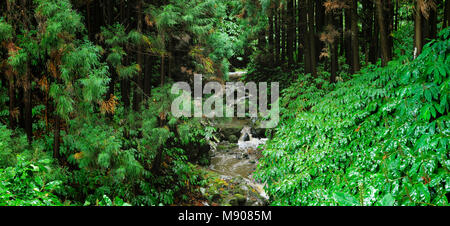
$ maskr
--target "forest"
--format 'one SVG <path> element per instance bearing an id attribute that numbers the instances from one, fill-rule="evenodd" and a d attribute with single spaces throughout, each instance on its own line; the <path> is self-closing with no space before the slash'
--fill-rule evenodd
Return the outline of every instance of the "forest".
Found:
<path id="1" fill-rule="evenodd" d="M 0 0 L 0 206 L 449 206 L 450 194 L 450 27 L 450 0 Z M 205 81 L 227 86 L 232 83 L 279 83 L 279 123 L 269 128 L 261 128 L 262 121 L 276 113 L 227 117 L 175 117 L 171 104 L 181 95 L 173 92 L 173 85 L 180 82 L 193 85 L 197 74 Z M 244 106 L 249 111 L 251 95 L 245 93 Z M 272 86 L 267 93 L 273 96 L 277 91 Z M 224 111 L 234 109 L 234 105 L 226 105 Z M 195 102 L 186 108 L 199 109 Z M 275 101 L 268 103 L 274 109 Z"/>

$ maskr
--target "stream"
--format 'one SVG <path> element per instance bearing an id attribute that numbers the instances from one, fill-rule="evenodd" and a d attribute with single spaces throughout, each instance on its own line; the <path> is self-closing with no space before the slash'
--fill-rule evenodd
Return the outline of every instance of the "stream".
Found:
<path id="1" fill-rule="evenodd" d="M 203 196 L 208 198 L 208 202 L 202 203 L 205 205 L 219 205 L 224 206 L 228 205 L 235 206 L 263 206 L 267 204 L 269 198 L 264 190 L 264 185 L 257 182 L 253 177 L 253 173 L 256 169 L 262 151 L 259 146 L 265 143 L 266 139 L 253 138 L 246 132 L 251 129 L 245 125 L 242 130 L 243 134 L 237 143 L 231 143 L 227 140 L 216 144 L 210 152 L 211 156 L 210 165 L 204 169 L 214 175 L 212 180 L 208 183 L 207 187 L 200 189 Z M 249 139 L 245 139 L 248 135 Z"/>
<path id="2" fill-rule="evenodd" d="M 226 206 L 228 205 L 235 206 L 262 206 L 267 205 L 269 198 L 264 190 L 264 185 L 257 182 L 253 177 L 253 173 L 256 169 L 259 160 L 262 156 L 262 147 L 267 140 L 261 131 L 258 131 L 253 128 L 254 122 L 250 119 L 234 118 L 230 121 L 225 123 L 219 123 L 215 125 L 219 130 L 222 136 L 220 142 L 212 143 L 210 154 L 211 158 L 210 165 L 204 169 L 213 175 L 209 184 L 205 187 L 200 189 L 202 194 L 208 201 L 202 203 L 207 206 L 214 205 Z M 237 74 L 232 76 L 238 78 L 242 73 Z"/>

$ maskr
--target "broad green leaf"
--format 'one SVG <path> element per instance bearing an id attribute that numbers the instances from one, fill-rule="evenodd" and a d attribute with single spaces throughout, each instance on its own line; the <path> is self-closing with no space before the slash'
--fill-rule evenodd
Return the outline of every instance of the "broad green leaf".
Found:
<path id="1" fill-rule="evenodd" d="M 336 192 L 335 194 L 334 192 L 334 197 L 337 203 L 343 206 L 356 206 L 360 204 L 358 200 L 352 196 L 346 193 Z"/>
<path id="2" fill-rule="evenodd" d="M 389 193 L 385 195 L 380 202 L 381 205 L 384 206 L 393 206 L 395 202 L 394 197 Z"/>

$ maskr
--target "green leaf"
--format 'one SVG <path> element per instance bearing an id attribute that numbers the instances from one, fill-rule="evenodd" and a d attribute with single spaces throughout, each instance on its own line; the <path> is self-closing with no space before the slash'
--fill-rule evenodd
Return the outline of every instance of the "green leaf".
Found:
<path id="1" fill-rule="evenodd" d="M 425 201 L 423 202 L 429 203 L 431 198 L 429 190 L 427 186 L 421 183 L 420 183 L 415 186 L 415 187 L 418 193 L 418 195 L 420 198 L 420 200 Z"/>
<path id="2" fill-rule="evenodd" d="M 432 94 L 430 89 L 426 89 L 424 93 L 425 97 L 425 98 L 427 101 L 428 102 L 432 102 Z"/>
<path id="3" fill-rule="evenodd" d="M 334 197 L 337 203 L 343 206 L 356 206 L 360 204 L 358 200 L 354 197 L 349 194 L 345 193 L 337 192 L 335 194 L 334 192 Z"/>
<path id="4" fill-rule="evenodd" d="M 395 201 L 393 196 L 389 193 L 385 195 L 380 202 L 381 205 L 384 206 L 394 206 Z"/>
<path id="5" fill-rule="evenodd" d="M 450 192 L 450 177 L 449 175 L 446 179 L 445 184 L 445 188 L 446 192 Z"/>

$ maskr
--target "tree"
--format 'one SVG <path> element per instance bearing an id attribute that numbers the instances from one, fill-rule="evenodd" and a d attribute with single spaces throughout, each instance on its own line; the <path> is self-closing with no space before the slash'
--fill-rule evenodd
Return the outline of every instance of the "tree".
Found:
<path id="1" fill-rule="evenodd" d="M 308 26 L 307 5 L 307 0 L 302 0 L 301 3 L 303 4 L 299 4 L 300 12 L 300 20 L 299 24 L 300 38 L 300 46 L 302 47 L 303 53 L 304 58 L 305 72 L 310 73 L 312 72 L 311 63 L 311 56 L 310 58 L 311 47 L 309 43 Z"/>
<path id="2" fill-rule="evenodd" d="M 384 16 L 384 12 L 385 2 L 387 0 L 376 0 L 376 5 L 377 19 L 380 35 L 381 45 L 382 65 L 385 67 L 390 60 L 388 37 L 387 29 Z"/>
<path id="3" fill-rule="evenodd" d="M 343 13 L 344 11 L 344 23 L 345 27 L 344 36 L 344 50 L 346 62 L 350 67 L 351 72 L 353 73 L 354 65 L 353 67 L 352 42 L 352 6 L 351 4 L 352 0 L 350 0 L 344 2 Z"/>
<path id="4" fill-rule="evenodd" d="M 269 14 L 268 19 L 269 26 L 268 37 L 268 46 L 270 61 L 273 66 L 275 62 L 274 58 L 275 54 L 274 45 L 274 4 L 271 4 L 268 14 Z M 275 22 L 276 24 L 276 21 Z"/>
<path id="5" fill-rule="evenodd" d="M 139 67 L 138 72 L 135 78 L 135 86 L 133 98 L 133 110 L 138 112 L 139 110 L 140 112 L 140 106 L 142 101 L 143 93 L 143 76 L 142 69 L 144 65 L 143 64 L 143 51 L 141 43 L 137 43 L 137 50 L 136 48 L 137 54 L 136 58 L 137 60 L 137 64 Z M 136 7 L 137 15 L 137 33 L 142 34 L 143 11 L 142 7 L 143 3 L 142 0 L 138 0 Z"/>
<path id="6" fill-rule="evenodd" d="M 330 82 L 333 83 L 337 82 L 337 75 L 339 67 L 338 62 L 338 57 L 339 39 L 341 35 L 337 28 L 339 27 L 339 23 L 343 23 L 339 19 L 344 5 L 339 1 L 330 1 L 325 4 L 325 8 L 327 25 L 324 32 L 321 35 L 320 40 L 328 45 L 327 51 L 320 55 L 325 57 L 330 58 Z"/>
<path id="7" fill-rule="evenodd" d="M 358 5 L 358 1 L 356 0 L 352 0 L 351 11 L 351 29 L 352 49 L 352 54 L 353 72 L 358 72 L 360 69 L 360 62 L 359 51 L 360 53 L 359 46 L 359 35 L 358 18 L 357 9 Z"/>
<path id="8" fill-rule="evenodd" d="M 281 28 L 280 23 L 281 25 L 279 5 L 275 5 L 274 13 L 275 15 L 275 65 L 279 66 L 281 62 L 280 63 L 281 54 L 281 50 L 280 52 L 281 46 L 280 44 L 281 40 Z"/>
<path id="9" fill-rule="evenodd" d="M 414 58 L 415 58 L 422 53 L 422 49 L 424 44 L 423 41 L 423 31 L 422 18 L 423 18 L 422 14 L 421 5 L 423 4 L 423 0 L 416 0 L 415 2 L 415 6 L 414 10 L 415 14 L 414 19 L 414 28 L 415 32 L 414 41 L 414 48 L 415 46 L 414 53 Z"/>
<path id="10" fill-rule="evenodd" d="M 36 55 L 35 50 L 36 44 L 30 31 L 32 29 L 27 6 L 29 1 L 24 0 L 16 2 L 7 2 L 6 6 L 7 22 L 16 24 L 15 29 L 21 29 L 23 38 L 13 38 L 13 28 L 7 24 L 3 26 L 4 31 L 1 33 L 6 33 L 4 39 L 5 43 L 3 44 L 8 51 L 8 62 L 5 62 L 6 72 L 9 82 L 9 98 L 10 96 L 9 111 L 10 127 L 15 128 L 15 117 L 19 114 L 15 108 L 16 96 L 15 88 L 22 88 L 19 92 L 19 101 L 21 101 L 20 105 L 23 106 L 20 110 L 20 125 L 24 128 L 27 135 L 28 143 L 31 145 L 33 137 L 32 104 L 32 77 L 30 65 L 31 60 L 30 56 Z M 19 15 L 13 15 L 15 10 L 24 12 Z"/>
<path id="11" fill-rule="evenodd" d="M 367 65 L 370 62 L 374 63 L 373 57 L 372 45 L 373 46 L 372 40 L 379 40 L 376 38 L 372 36 L 378 36 L 378 33 L 374 34 L 373 35 L 374 25 L 374 17 L 373 2 L 371 1 L 362 1 L 363 10 L 362 15 L 364 15 L 360 18 L 364 18 L 361 20 L 362 26 L 362 33 L 364 40 L 360 45 L 363 53 L 364 53 L 366 58 L 365 59 Z"/>
<path id="12" fill-rule="evenodd" d="M 287 42 L 288 32 L 287 19 L 288 15 L 286 11 L 286 5 L 283 3 L 281 3 L 280 15 L 281 19 L 281 60 L 282 64 L 284 64 L 286 59 L 287 59 Z"/>
<path id="13" fill-rule="evenodd" d="M 445 28 L 449 26 L 450 26 L 450 0 L 445 0 L 444 12 L 443 21 L 443 28 Z"/>
<path id="14" fill-rule="evenodd" d="M 42 25 L 37 32 L 39 35 L 39 49 L 44 50 L 41 54 L 47 62 L 48 67 L 47 69 L 54 79 L 49 85 L 50 89 L 49 95 L 53 99 L 55 111 L 54 116 L 54 158 L 60 159 L 60 133 L 63 122 L 68 122 L 71 118 L 71 114 L 77 113 L 79 117 L 92 111 L 95 105 L 93 103 L 102 100 L 102 96 L 106 93 L 109 80 L 107 76 L 107 68 L 104 64 L 100 63 L 100 49 L 85 39 L 74 43 L 73 38 L 84 31 L 84 26 L 81 22 L 81 16 L 73 10 L 69 1 L 65 0 L 58 1 L 46 0 L 39 1 L 35 13 L 37 21 Z"/>
<path id="15" fill-rule="evenodd" d="M 316 64 L 317 55 L 315 47 L 316 47 L 315 40 L 315 33 L 314 12 L 314 1 L 312 0 L 306 0 L 308 8 L 307 10 L 308 24 L 308 37 L 310 48 L 310 63 L 311 73 L 314 77 L 315 76 L 317 75 L 317 71 Z"/>
<path id="16" fill-rule="evenodd" d="M 294 52 L 295 26 L 295 16 L 294 9 L 295 11 L 294 5 L 294 1 L 292 0 L 288 0 L 287 7 L 287 16 L 286 14 L 287 22 L 286 20 L 287 24 L 286 23 L 287 29 L 287 48 L 286 46 L 287 51 L 288 65 L 289 68 L 293 66 L 294 62 Z"/>
<path id="17" fill-rule="evenodd" d="M 316 45 L 317 53 L 318 53 L 325 48 L 325 47 L 324 43 L 320 41 L 320 36 L 319 34 L 324 31 L 326 23 L 326 19 L 325 8 L 324 0 L 317 0 L 315 6 L 315 20 L 316 26 Z M 316 59 L 320 61 L 320 54 L 316 54 L 317 58 Z"/>
<path id="18" fill-rule="evenodd" d="M 8 85 L 9 109 L 9 125 L 10 129 L 15 129 L 16 125 L 16 111 L 15 106 L 16 102 L 15 80 L 16 75 L 8 62 L 3 63 L 4 72 L 9 84 Z M 0 18 L 0 43 L 3 43 L 2 47 L 7 50 L 9 56 L 13 56 L 17 50 L 15 45 L 12 41 L 13 35 L 13 27 L 8 23 L 3 20 L 3 18 Z M 7 11 L 9 14 L 10 8 L 8 0 L 7 3 Z"/>

